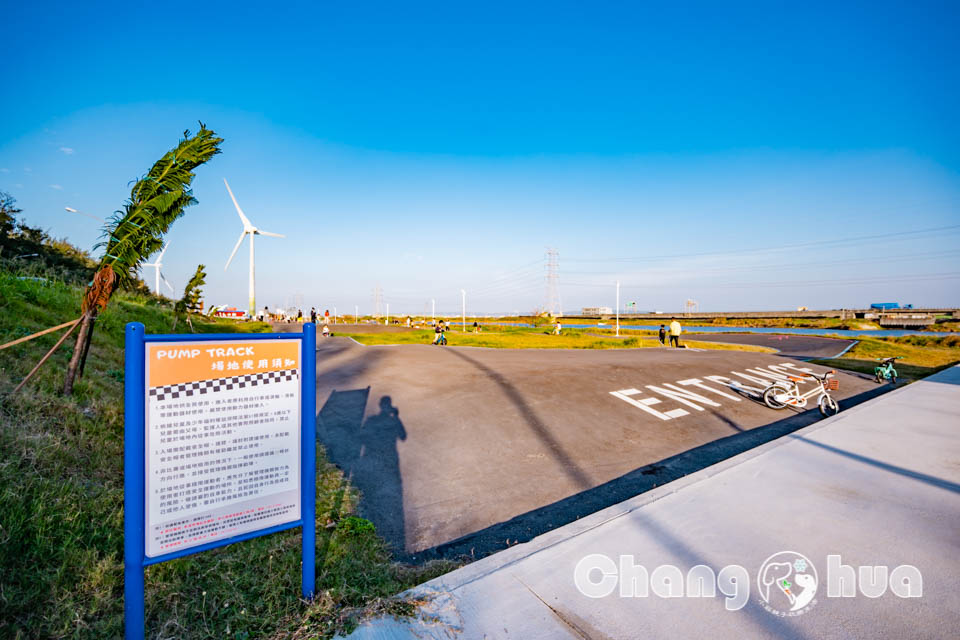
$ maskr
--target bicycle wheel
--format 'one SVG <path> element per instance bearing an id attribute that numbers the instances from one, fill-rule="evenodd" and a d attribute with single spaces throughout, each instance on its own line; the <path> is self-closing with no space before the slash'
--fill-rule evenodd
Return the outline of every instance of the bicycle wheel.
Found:
<path id="1" fill-rule="evenodd" d="M 824 417 L 835 415 L 839 412 L 839 406 L 835 399 L 833 399 L 829 394 L 824 394 L 819 401 L 819 410 Z"/>
<path id="2" fill-rule="evenodd" d="M 769 408 L 777 410 L 783 409 L 787 406 L 785 402 L 781 401 L 778 397 L 782 398 L 789 395 L 789 390 L 782 386 L 772 385 L 763 392 L 762 399 L 763 401 Z"/>

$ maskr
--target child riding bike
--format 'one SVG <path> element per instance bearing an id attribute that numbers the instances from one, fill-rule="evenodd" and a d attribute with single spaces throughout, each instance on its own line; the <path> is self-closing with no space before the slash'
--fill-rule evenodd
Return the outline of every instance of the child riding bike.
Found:
<path id="1" fill-rule="evenodd" d="M 435 325 L 435 337 L 432 344 L 446 345 L 447 343 L 444 333 L 446 329 L 446 323 L 442 320 Z"/>

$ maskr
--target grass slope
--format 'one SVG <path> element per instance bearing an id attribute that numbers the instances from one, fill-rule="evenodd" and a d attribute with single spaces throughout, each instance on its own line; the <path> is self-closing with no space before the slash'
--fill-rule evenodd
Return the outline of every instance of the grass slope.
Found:
<path id="1" fill-rule="evenodd" d="M 841 358 L 812 360 L 816 363 L 872 375 L 879 359 L 890 357 L 901 357 L 894 366 L 902 378 L 919 379 L 960 362 L 960 336 L 946 336 L 938 337 L 921 335 L 892 338 L 863 338 Z"/>
<path id="2" fill-rule="evenodd" d="M 172 313 L 155 298 L 119 293 L 98 321 L 85 374 L 69 399 L 58 395 L 73 340 L 69 340 L 18 395 L 10 396 L 12 389 L 59 337 L 54 333 L 0 352 L 0 638 L 114 638 L 123 636 L 123 326 L 130 321 L 141 321 L 151 333 L 170 332 Z M 300 532 L 284 532 L 149 567 L 146 577 L 147 638 L 247 638 L 328 637 L 349 627 L 367 609 L 403 611 L 404 604 L 386 598 L 452 568 L 451 562 L 416 568 L 392 563 L 386 546 L 368 521 L 352 516 L 357 504 L 357 493 L 318 448 L 317 505 L 317 598 L 309 605 L 300 600 Z M 80 290 L 62 283 L 24 280 L 0 270 L 0 344 L 78 317 Z M 194 323 L 199 332 L 264 331 L 268 325 L 199 320 Z"/>

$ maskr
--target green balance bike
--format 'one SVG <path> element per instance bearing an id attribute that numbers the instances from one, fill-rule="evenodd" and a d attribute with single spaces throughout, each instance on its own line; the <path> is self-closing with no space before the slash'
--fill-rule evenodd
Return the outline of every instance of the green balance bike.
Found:
<path id="1" fill-rule="evenodd" d="M 894 361 L 902 357 L 888 357 L 890 358 L 877 359 L 882 363 L 874 369 L 875 377 L 875 382 L 879 384 L 889 380 L 892 384 L 896 384 L 897 382 L 898 373 L 894 367 Z"/>

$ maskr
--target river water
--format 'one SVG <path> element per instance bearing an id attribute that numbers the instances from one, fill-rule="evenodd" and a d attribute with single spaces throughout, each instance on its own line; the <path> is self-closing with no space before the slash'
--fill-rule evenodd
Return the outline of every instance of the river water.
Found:
<path id="1" fill-rule="evenodd" d="M 949 332 L 938 332 L 894 329 L 882 330 L 854 330 L 832 329 L 802 328 L 766 328 L 722 326 L 689 326 L 683 325 L 684 333 L 760 333 L 820 336 L 835 335 L 846 337 L 868 336 L 879 337 L 897 337 L 913 335 L 932 336 L 944 336 L 955 335 Z M 561 325 L 566 328 L 602 328 L 607 329 L 615 327 L 613 323 L 599 325 L 595 324 L 565 324 Z M 651 325 L 621 324 L 620 329 L 651 330 L 655 331 L 659 329 L 659 324 Z"/>

